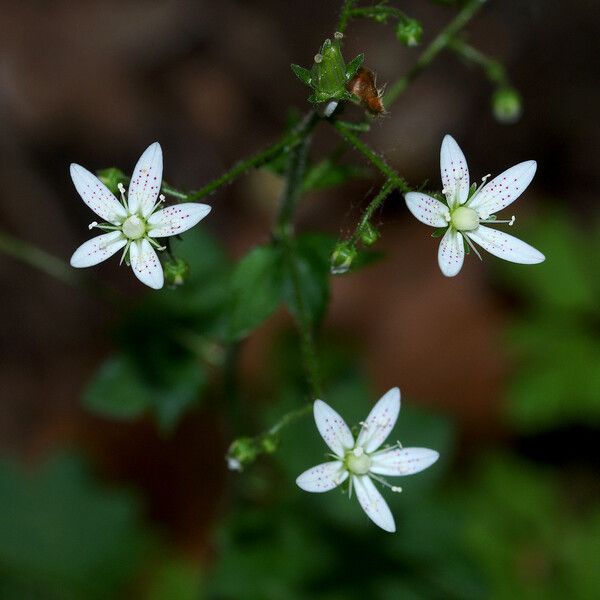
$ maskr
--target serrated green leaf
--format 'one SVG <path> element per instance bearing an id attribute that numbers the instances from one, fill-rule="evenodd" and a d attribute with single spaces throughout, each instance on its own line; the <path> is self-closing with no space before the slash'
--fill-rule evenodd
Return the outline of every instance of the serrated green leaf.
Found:
<path id="1" fill-rule="evenodd" d="M 296 64 L 291 64 L 291 68 L 295 75 L 306 85 L 311 87 L 312 76 L 311 71 L 307 69 Z"/>
<path id="2" fill-rule="evenodd" d="M 258 326 L 274 312 L 279 304 L 281 295 L 282 267 L 282 257 L 280 248 L 273 245 L 262 245 L 251 250 L 237 265 L 232 275 L 230 289 L 231 293 L 229 315 L 229 337 L 233 340 L 242 339 Z"/>
<path id="3" fill-rule="evenodd" d="M 361 53 L 354 58 L 351 62 L 346 65 L 346 80 L 349 81 L 355 76 L 358 70 L 364 61 L 364 53 Z"/>

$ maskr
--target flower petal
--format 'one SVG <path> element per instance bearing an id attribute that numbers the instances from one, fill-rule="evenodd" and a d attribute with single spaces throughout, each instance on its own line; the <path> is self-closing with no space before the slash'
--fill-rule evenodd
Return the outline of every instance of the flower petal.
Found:
<path id="1" fill-rule="evenodd" d="M 354 439 L 350 430 L 341 416 L 332 408 L 327 404 L 320 400 L 316 400 L 313 407 L 315 422 L 320 433 L 325 442 L 334 453 L 342 459 L 346 451 L 350 449 L 354 446 Z"/>
<path id="2" fill-rule="evenodd" d="M 90 267 L 106 260 L 126 245 L 127 241 L 119 230 L 97 236 L 87 241 L 77 248 L 70 260 L 71 266 L 78 268 Z"/>
<path id="3" fill-rule="evenodd" d="M 458 204 L 462 204 L 467 200 L 468 196 L 470 181 L 468 166 L 464 154 L 452 136 L 446 135 L 443 140 L 440 153 L 440 160 L 441 178 L 445 195 L 448 198 L 450 207 Z"/>
<path id="4" fill-rule="evenodd" d="M 395 387 L 382 396 L 372 409 L 364 423 L 357 439 L 357 446 L 362 446 L 365 452 L 369 453 L 375 451 L 387 438 L 395 424 L 400 410 L 400 392 L 399 388 Z"/>
<path id="5" fill-rule="evenodd" d="M 328 491 L 336 487 L 345 481 L 348 476 L 348 472 L 343 466 L 342 461 L 332 461 L 330 462 L 322 463 L 303 472 L 296 480 L 297 485 L 305 491 L 310 492 L 320 493 Z"/>
<path id="6" fill-rule="evenodd" d="M 392 533 L 396 530 L 394 518 L 386 501 L 366 474 L 365 476 L 353 476 L 353 485 L 359 502 L 364 511 L 373 522 L 384 530 Z"/>
<path id="7" fill-rule="evenodd" d="M 394 448 L 389 450 L 373 455 L 370 471 L 376 474 L 391 476 L 402 476 L 417 473 L 427 468 L 439 459 L 439 452 L 425 448 Z"/>
<path id="8" fill-rule="evenodd" d="M 464 260 L 464 242 L 461 234 L 450 227 L 443 237 L 440 243 L 438 253 L 438 263 L 443 274 L 448 277 L 453 277 L 461 270 Z"/>
<path id="9" fill-rule="evenodd" d="M 449 215 L 449 210 L 447 206 L 438 200 L 426 194 L 418 192 L 409 192 L 404 195 L 407 206 L 410 211 L 418 220 L 427 225 L 435 227 L 444 227 L 449 224 L 444 215 Z"/>
<path id="10" fill-rule="evenodd" d="M 78 164 L 72 163 L 70 166 L 70 172 L 72 180 L 78 192 L 85 203 L 98 215 L 107 222 L 116 224 L 122 221 L 126 216 L 126 210 L 114 195 L 110 191 L 96 176 L 86 169 Z"/>
<path id="11" fill-rule="evenodd" d="M 476 229 L 467 233 L 470 239 L 477 243 L 491 254 L 507 261 L 522 264 L 535 264 L 543 262 L 546 258 L 543 254 L 528 244 L 511 235 L 495 229 L 481 225 Z"/>
<path id="12" fill-rule="evenodd" d="M 157 255 L 154 249 L 146 239 L 131 243 L 129 256 L 132 269 L 137 278 L 146 285 L 154 289 L 159 289 L 163 287 L 164 279 L 163 271 Z"/>
<path id="13" fill-rule="evenodd" d="M 469 202 L 469 207 L 475 209 L 478 213 L 481 219 L 485 219 L 506 207 L 516 200 L 528 186 L 534 177 L 537 167 L 536 161 L 530 160 L 518 164 L 505 171 L 486 184 L 481 190 L 474 195 Z"/>
<path id="14" fill-rule="evenodd" d="M 128 192 L 128 204 L 130 213 L 137 213 L 143 216 L 148 216 L 154 205 L 160 192 L 162 178 L 163 162 L 162 150 L 159 143 L 155 142 L 146 149 L 139 159 L 134 169 Z"/>
<path id="15" fill-rule="evenodd" d="M 170 236 L 179 234 L 189 229 L 195 225 L 207 215 L 212 208 L 208 205 L 197 203 L 182 203 L 162 209 L 151 215 L 148 220 L 149 228 L 149 235 L 154 238 Z"/>

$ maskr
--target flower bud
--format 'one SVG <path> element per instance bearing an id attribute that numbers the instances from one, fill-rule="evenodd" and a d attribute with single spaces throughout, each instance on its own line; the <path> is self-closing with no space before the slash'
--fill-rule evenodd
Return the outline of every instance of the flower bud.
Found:
<path id="1" fill-rule="evenodd" d="M 256 459 L 258 452 L 254 439 L 249 437 L 242 437 L 235 440 L 231 445 L 227 454 L 226 458 L 228 465 L 231 470 L 241 470 L 244 465 L 252 463 Z"/>
<path id="2" fill-rule="evenodd" d="M 278 437 L 274 435 L 269 434 L 262 437 L 260 444 L 263 451 L 268 454 L 273 454 L 277 450 L 279 443 Z"/>
<path id="3" fill-rule="evenodd" d="M 369 222 L 367 222 L 361 227 L 360 232 L 360 238 L 362 242 L 365 246 L 371 246 L 379 239 L 380 235 L 379 231 Z"/>
<path id="4" fill-rule="evenodd" d="M 189 274 L 189 266 L 186 261 L 178 257 L 171 257 L 163 265 L 166 286 L 177 287 L 182 285 L 187 281 Z"/>
<path id="5" fill-rule="evenodd" d="M 119 190 L 118 185 L 127 183 L 127 178 L 123 172 L 119 168 L 112 167 L 97 172 L 97 175 L 100 180 L 113 194 L 118 195 Z"/>
<path id="6" fill-rule="evenodd" d="M 495 118 L 500 122 L 509 124 L 517 121 L 520 117 L 522 113 L 522 106 L 520 94 L 514 88 L 502 87 L 495 92 L 492 97 L 492 107 Z"/>
<path id="7" fill-rule="evenodd" d="M 409 47 L 417 46 L 420 42 L 422 37 L 423 29 L 420 23 L 414 19 L 407 18 L 398 22 L 395 33 L 398 40 L 405 45 Z"/>
<path id="8" fill-rule="evenodd" d="M 333 274 L 342 274 L 348 271 L 357 255 L 357 251 L 353 243 L 347 242 L 342 242 L 337 244 L 332 254 L 330 272 Z"/>

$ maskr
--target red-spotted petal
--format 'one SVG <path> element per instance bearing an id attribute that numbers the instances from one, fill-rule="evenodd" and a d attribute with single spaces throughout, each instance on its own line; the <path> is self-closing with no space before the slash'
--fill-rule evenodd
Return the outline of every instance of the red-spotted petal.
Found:
<path id="1" fill-rule="evenodd" d="M 365 476 L 353 476 L 353 486 L 358 500 L 365 513 L 378 526 L 388 532 L 392 533 L 396 530 L 394 518 L 386 501 L 366 474 Z"/>
<path id="2" fill-rule="evenodd" d="M 163 287 L 164 279 L 163 270 L 157 255 L 154 249 L 148 241 L 146 239 L 132 242 L 129 251 L 130 262 L 134 273 L 139 280 L 146 285 L 154 289 L 159 289 Z"/>
<path id="3" fill-rule="evenodd" d="M 342 461 L 333 461 L 322 463 L 303 472 L 296 480 L 297 485 L 305 491 L 319 493 L 329 491 L 344 482 L 348 477 L 348 471 L 344 469 Z"/>
<path id="4" fill-rule="evenodd" d="M 211 209 L 208 205 L 197 203 L 182 203 L 162 209 L 153 214 L 148 220 L 149 230 L 149 235 L 154 238 L 159 237 L 165 237 L 179 234 L 191 228 L 208 215 Z"/>
<path id="5" fill-rule="evenodd" d="M 139 159 L 134 169 L 128 191 L 128 206 L 131 213 L 137 213 L 143 216 L 148 216 L 155 204 L 160 192 L 162 178 L 163 164 L 163 158 L 161 146 L 157 141 L 146 149 Z"/>
<path id="6" fill-rule="evenodd" d="M 87 241 L 77 248 L 70 260 L 71 267 L 81 268 L 93 266 L 109 258 L 125 246 L 127 242 L 120 231 L 115 231 L 97 236 Z"/>
<path id="7" fill-rule="evenodd" d="M 470 182 L 468 166 L 464 154 L 452 136 L 446 135 L 443 140 L 440 152 L 440 160 L 441 178 L 445 194 L 451 207 L 463 203 L 467 200 L 468 196 Z"/>

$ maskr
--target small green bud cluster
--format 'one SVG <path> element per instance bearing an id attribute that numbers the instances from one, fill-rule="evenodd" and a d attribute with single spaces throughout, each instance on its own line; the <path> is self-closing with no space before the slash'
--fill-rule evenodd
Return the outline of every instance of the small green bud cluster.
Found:
<path id="1" fill-rule="evenodd" d="M 254 462 L 260 454 L 271 454 L 275 453 L 279 445 L 279 437 L 275 434 L 268 433 L 259 437 L 242 437 L 237 439 L 231 444 L 226 457 L 230 470 L 242 471 L 243 467 Z"/>
<path id="2" fill-rule="evenodd" d="M 343 274 L 349 271 L 358 253 L 355 244 L 349 241 L 344 241 L 337 244 L 332 254 L 330 272 L 333 274 Z"/>
<path id="3" fill-rule="evenodd" d="M 165 279 L 165 283 L 170 287 L 174 288 L 182 285 L 187 281 L 189 274 L 189 266 L 186 261 L 178 257 L 172 257 L 163 263 L 163 268 Z"/>
<path id="4" fill-rule="evenodd" d="M 301 81 L 313 90 L 313 94 L 309 97 L 309 101 L 316 103 L 335 101 L 352 100 L 352 94 L 347 91 L 346 85 L 356 74 L 364 59 L 364 54 L 360 54 L 348 64 L 346 65 L 341 52 L 340 42 L 343 37 L 342 33 L 336 32 L 333 41 L 326 39 L 319 52 L 315 55 L 313 65 L 310 70 L 295 64 L 291 65 L 292 70 Z"/>
<path id="5" fill-rule="evenodd" d="M 501 87 L 496 90 L 492 97 L 492 108 L 495 118 L 500 122 L 509 124 L 514 123 L 519 119 L 522 113 L 522 106 L 520 94 L 514 88 L 508 87 Z"/>
<path id="6" fill-rule="evenodd" d="M 410 18 L 404 18 L 399 21 L 396 27 L 395 33 L 398 40 L 408 47 L 414 47 L 420 44 L 423 32 L 422 25 L 417 20 Z"/>

